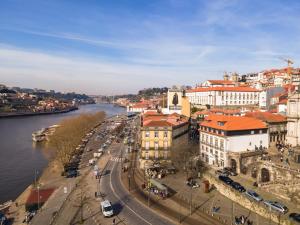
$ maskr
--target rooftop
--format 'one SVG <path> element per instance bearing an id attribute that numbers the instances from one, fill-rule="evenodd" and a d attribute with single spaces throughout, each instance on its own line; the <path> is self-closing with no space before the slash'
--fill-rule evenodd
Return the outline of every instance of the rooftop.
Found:
<path id="1" fill-rule="evenodd" d="M 255 118 L 250 117 L 232 116 L 218 115 L 212 114 L 207 117 L 206 117 L 204 121 L 199 124 L 202 126 L 209 127 L 222 130 L 231 131 L 242 130 L 263 129 L 267 128 L 266 124 L 262 121 Z"/>
<path id="2" fill-rule="evenodd" d="M 244 115 L 247 117 L 250 117 L 258 119 L 268 123 L 281 122 L 285 122 L 287 121 L 286 117 L 280 114 L 274 114 L 270 112 L 265 112 L 257 111 L 255 112 L 248 112 Z"/>
<path id="3" fill-rule="evenodd" d="M 216 91 L 220 91 L 237 92 L 258 92 L 260 91 L 254 88 L 248 87 L 198 87 L 200 88 L 196 88 L 188 90 L 187 89 L 187 93 L 199 92 Z"/>

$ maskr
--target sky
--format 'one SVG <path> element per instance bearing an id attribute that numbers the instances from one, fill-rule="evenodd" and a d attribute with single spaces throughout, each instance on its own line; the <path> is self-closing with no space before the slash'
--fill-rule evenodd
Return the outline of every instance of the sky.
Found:
<path id="1" fill-rule="evenodd" d="M 168 0 L 55 0 L 48 1 L 33 0 L 0 0 L 0 83 L 10 86 L 50 89 L 67 92 L 71 91 L 90 94 L 116 94 L 135 93 L 143 88 L 179 85 L 194 85 L 209 79 L 221 79 L 225 71 L 242 73 L 257 72 L 272 68 L 281 68 L 287 65 L 281 58 L 293 59 L 295 67 L 299 66 L 300 46 L 300 1 L 294 0 Z"/>

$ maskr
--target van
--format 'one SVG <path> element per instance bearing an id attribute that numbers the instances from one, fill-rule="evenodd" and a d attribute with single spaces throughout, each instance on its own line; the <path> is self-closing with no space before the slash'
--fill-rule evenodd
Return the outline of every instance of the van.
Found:
<path id="1" fill-rule="evenodd" d="M 113 216 L 114 212 L 113 214 L 113 209 L 111 204 L 110 201 L 106 200 L 105 200 L 101 202 L 100 205 L 101 211 L 104 216 L 105 217 L 109 217 Z"/>

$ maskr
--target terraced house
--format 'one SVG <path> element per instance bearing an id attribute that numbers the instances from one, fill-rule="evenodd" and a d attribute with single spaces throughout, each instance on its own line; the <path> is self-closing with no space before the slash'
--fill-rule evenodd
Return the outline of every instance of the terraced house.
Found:
<path id="1" fill-rule="evenodd" d="M 145 113 L 142 117 L 141 138 L 140 167 L 144 169 L 152 166 L 157 163 L 162 166 L 171 164 L 171 154 L 172 146 L 179 144 L 186 144 L 188 139 L 187 135 L 189 123 L 187 118 L 176 113 L 170 114 L 169 115 L 157 113 L 148 113 L 150 114 Z"/>

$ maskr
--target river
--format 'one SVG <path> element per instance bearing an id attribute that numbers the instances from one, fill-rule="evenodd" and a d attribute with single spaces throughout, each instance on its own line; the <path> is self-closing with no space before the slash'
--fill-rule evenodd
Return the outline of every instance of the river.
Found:
<path id="1" fill-rule="evenodd" d="M 62 119 L 78 115 L 82 113 L 94 113 L 100 111 L 105 111 L 107 116 L 110 116 L 126 112 L 125 109 L 120 107 L 114 106 L 110 104 L 95 104 L 91 105 L 86 105 L 80 106 L 79 110 L 74 111 L 67 113 L 47 115 L 32 116 L 5 118 L 1 118 L 0 121 L 0 204 L 8 200 L 13 200 L 24 191 L 27 186 L 34 182 L 35 172 L 36 170 L 40 174 L 47 165 L 50 158 L 43 149 L 41 145 L 34 145 L 31 138 L 32 132 L 51 125 L 59 123 Z"/>

